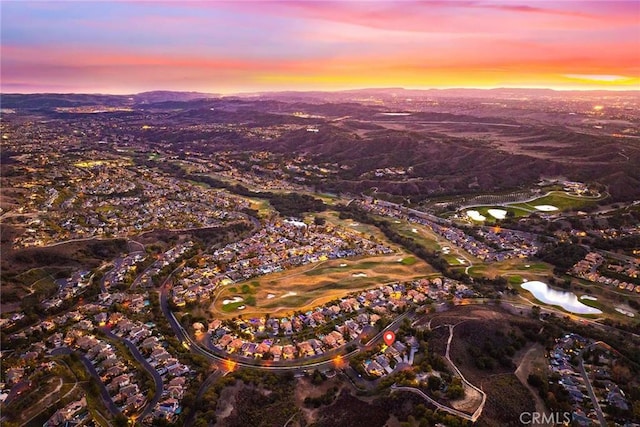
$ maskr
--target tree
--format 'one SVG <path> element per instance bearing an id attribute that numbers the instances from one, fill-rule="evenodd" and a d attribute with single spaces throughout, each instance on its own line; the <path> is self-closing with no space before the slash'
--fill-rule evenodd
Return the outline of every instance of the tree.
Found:
<path id="1" fill-rule="evenodd" d="M 537 374 L 533 373 L 528 376 L 527 380 L 528 384 L 529 384 L 534 387 L 539 388 L 543 385 L 543 381 L 541 377 Z"/>
<path id="2" fill-rule="evenodd" d="M 439 376 L 432 375 L 428 377 L 427 386 L 429 390 L 434 391 L 440 389 L 442 382 Z"/>
<path id="3" fill-rule="evenodd" d="M 531 308 L 531 316 L 536 319 L 540 317 L 541 312 L 541 308 L 539 306 L 535 305 Z"/>

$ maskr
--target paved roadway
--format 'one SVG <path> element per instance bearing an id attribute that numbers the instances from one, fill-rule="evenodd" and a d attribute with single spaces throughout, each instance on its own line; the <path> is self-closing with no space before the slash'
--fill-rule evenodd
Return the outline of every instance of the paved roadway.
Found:
<path id="1" fill-rule="evenodd" d="M 122 338 L 112 333 L 106 328 L 102 328 L 102 331 L 109 337 L 120 341 L 124 343 L 134 357 L 153 378 L 155 386 L 154 397 L 148 401 L 145 408 L 136 418 L 144 419 L 148 415 L 149 415 L 161 397 L 163 390 L 163 380 L 156 370 L 151 366 L 139 351 L 135 344 L 128 340 L 129 339 Z"/>
<path id="2" fill-rule="evenodd" d="M 166 317 L 178 339 L 193 352 L 208 358 L 213 361 L 222 363 L 230 361 L 241 367 L 266 370 L 274 372 L 278 372 L 295 371 L 299 372 L 311 369 L 331 369 L 335 367 L 335 363 L 333 359 L 318 361 L 317 362 L 301 359 L 297 359 L 282 365 L 274 365 L 274 361 L 261 361 L 249 358 L 233 357 L 227 354 L 221 355 L 202 347 L 190 337 L 174 316 L 168 306 L 168 288 L 166 280 L 164 285 L 160 291 L 160 305 L 164 315 Z M 383 330 L 373 337 L 370 341 L 359 348 L 348 353 L 341 355 L 342 359 L 347 359 L 358 353 L 363 349 L 371 348 L 375 343 L 381 339 L 384 332 L 388 330 L 397 331 L 401 323 L 411 312 L 406 312 L 395 319 Z"/>
<path id="3" fill-rule="evenodd" d="M 195 401 L 200 402 L 204 394 L 208 388 L 214 384 L 217 380 L 226 375 L 229 372 L 219 368 L 216 368 L 202 383 L 198 391 Z M 195 411 L 193 411 L 185 422 L 185 427 L 191 427 L 195 420 Z"/>
<path id="4" fill-rule="evenodd" d="M 114 417 L 122 413 L 113 401 L 95 368 L 85 356 L 73 351 L 67 347 L 60 347 L 51 351 L 51 355 L 69 355 L 73 353 L 79 356 L 80 359 L 88 371 L 96 380 L 103 401 L 106 407 Z"/>
<path id="5" fill-rule="evenodd" d="M 591 382 L 586 372 L 584 365 L 583 355 L 584 351 L 593 346 L 602 343 L 598 341 L 582 349 L 579 354 L 579 362 L 581 373 L 587 387 L 588 393 L 590 397 L 597 415 L 599 421 L 601 426 L 607 426 L 605 418 L 598 401 L 593 390 Z"/>

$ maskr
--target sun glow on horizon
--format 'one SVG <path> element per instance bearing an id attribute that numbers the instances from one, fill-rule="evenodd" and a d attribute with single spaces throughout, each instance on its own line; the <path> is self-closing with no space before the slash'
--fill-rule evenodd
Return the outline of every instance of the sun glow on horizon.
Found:
<path id="1" fill-rule="evenodd" d="M 539 0 L 520 5 L 503 2 L 394 2 L 386 1 L 352 2 L 197 2 L 193 3 L 109 2 L 3 2 L 1 33 L 3 78 L 1 92 L 70 92 L 131 93 L 161 89 L 230 93 L 282 90 L 335 90 L 378 87 L 431 88 L 523 88 L 640 90 L 640 9 L 635 1 L 599 1 L 551 2 Z"/>

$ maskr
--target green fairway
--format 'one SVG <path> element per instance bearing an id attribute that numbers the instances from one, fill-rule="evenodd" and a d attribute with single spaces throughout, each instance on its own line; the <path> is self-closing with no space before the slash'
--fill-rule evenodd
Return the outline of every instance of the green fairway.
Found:
<path id="1" fill-rule="evenodd" d="M 327 260 L 311 265 L 306 265 L 256 278 L 223 289 L 210 307 L 220 318 L 231 317 L 236 314 L 251 315 L 259 315 L 289 312 L 293 310 L 307 310 L 325 302 L 344 296 L 348 292 L 377 286 L 395 281 L 404 281 L 437 275 L 436 271 L 422 260 L 406 252 L 400 252 L 396 254 L 361 258 Z M 235 298 L 241 294 L 244 301 L 223 303 L 225 299 Z M 246 309 L 238 311 L 240 305 L 246 305 Z"/>
<path id="2" fill-rule="evenodd" d="M 561 211 L 575 209 L 593 205 L 600 199 L 595 198 L 575 196 L 569 195 L 563 192 L 555 191 L 544 196 L 529 202 L 510 205 L 510 206 L 519 208 L 535 210 L 535 206 L 544 205 L 549 205 L 554 206 Z"/>
<path id="3" fill-rule="evenodd" d="M 488 211 L 491 209 L 499 209 L 507 211 L 507 217 L 519 218 L 528 216 L 534 213 L 546 213 L 551 214 L 568 210 L 575 210 L 586 207 L 595 205 L 598 201 L 603 199 L 604 197 L 597 198 L 593 197 L 584 197 L 568 194 L 562 191 L 552 191 L 546 195 L 527 202 L 507 203 L 498 206 L 494 205 L 482 205 L 465 208 L 457 212 L 463 216 L 466 211 L 473 210 L 478 211 L 478 213 L 486 218 L 485 222 L 492 222 L 496 220 Z M 543 205 L 550 206 L 557 208 L 557 210 L 545 211 L 535 208 Z M 473 221 L 476 222 L 484 222 L 482 221 Z"/>
<path id="4" fill-rule="evenodd" d="M 531 211 L 535 209 L 531 208 L 527 209 L 510 205 L 508 206 L 483 206 L 466 209 L 469 210 L 477 210 L 479 213 L 487 218 L 487 220 L 496 220 L 488 211 L 491 209 L 499 209 L 504 210 L 508 212 L 507 216 L 512 216 L 517 218 L 526 216 L 530 215 Z"/>
<path id="5" fill-rule="evenodd" d="M 411 256 L 412 257 L 407 257 L 402 259 L 401 262 L 404 265 L 412 265 L 416 263 L 417 261 L 417 259 L 416 258 Z"/>

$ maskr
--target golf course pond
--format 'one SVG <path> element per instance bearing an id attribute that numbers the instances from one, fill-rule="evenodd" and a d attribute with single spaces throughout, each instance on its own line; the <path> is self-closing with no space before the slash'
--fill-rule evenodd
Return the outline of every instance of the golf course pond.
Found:
<path id="1" fill-rule="evenodd" d="M 577 297 L 573 292 L 556 290 L 549 287 L 546 283 L 538 281 L 530 281 L 522 284 L 521 287 L 526 290 L 532 293 L 537 300 L 547 304 L 559 306 L 572 313 L 581 314 L 600 314 L 603 312 L 598 309 L 589 306 L 579 301 Z"/>

